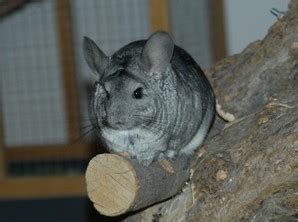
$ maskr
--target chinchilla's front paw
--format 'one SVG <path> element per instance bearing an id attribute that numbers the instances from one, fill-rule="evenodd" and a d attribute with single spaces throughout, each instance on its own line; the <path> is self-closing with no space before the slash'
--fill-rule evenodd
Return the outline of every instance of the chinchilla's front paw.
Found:
<path id="1" fill-rule="evenodd" d="M 126 158 L 130 158 L 130 156 L 128 152 L 125 151 L 123 152 L 116 153 L 119 155 Z"/>

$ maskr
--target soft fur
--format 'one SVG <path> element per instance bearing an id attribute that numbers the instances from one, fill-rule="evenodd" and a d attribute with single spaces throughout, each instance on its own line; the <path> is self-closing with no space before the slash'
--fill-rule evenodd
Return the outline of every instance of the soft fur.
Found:
<path id="1" fill-rule="evenodd" d="M 215 101 L 212 89 L 202 70 L 187 52 L 174 44 L 172 38 L 165 32 L 155 32 L 147 41 L 143 40 L 131 43 L 123 47 L 109 58 L 99 49 L 93 41 L 85 36 L 83 46 L 85 58 L 90 68 L 98 77 L 95 87 L 94 97 L 91 102 L 91 118 L 108 149 L 113 152 L 126 152 L 144 165 L 148 165 L 162 155 L 173 158 L 177 155 L 191 155 L 203 142 L 213 121 Z"/>

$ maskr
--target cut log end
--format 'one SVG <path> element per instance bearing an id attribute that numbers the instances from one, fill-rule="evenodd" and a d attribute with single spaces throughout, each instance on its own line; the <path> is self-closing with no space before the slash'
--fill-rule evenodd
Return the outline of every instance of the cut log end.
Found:
<path id="1" fill-rule="evenodd" d="M 156 161 L 147 167 L 140 164 L 137 160 L 128 158 L 114 154 L 100 154 L 93 158 L 89 163 L 86 174 L 87 193 L 94 206 L 99 213 L 108 216 L 115 216 L 140 209 L 161 201 L 173 196 L 180 191 L 189 177 L 188 163 L 188 159 L 182 156 L 174 160 L 167 160 L 165 159 Z"/>
<path id="2" fill-rule="evenodd" d="M 124 158 L 115 154 L 101 154 L 103 155 L 98 155 L 91 160 L 88 166 L 86 174 L 87 192 L 89 197 L 93 203 L 97 211 L 104 215 L 110 216 L 114 216 L 122 214 L 128 211 L 132 206 L 135 200 L 138 190 L 139 185 L 135 170 L 130 162 Z"/>

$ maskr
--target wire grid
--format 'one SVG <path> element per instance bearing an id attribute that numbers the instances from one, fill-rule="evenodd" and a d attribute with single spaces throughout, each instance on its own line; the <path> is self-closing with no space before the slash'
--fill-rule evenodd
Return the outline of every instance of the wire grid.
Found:
<path id="1" fill-rule="evenodd" d="M 209 17 L 210 19 L 208 6 L 209 2 L 208 0 L 189 0 L 185 1 L 175 0 L 170 0 L 170 13 L 171 23 L 173 35 L 175 39 L 176 44 L 180 46 L 186 50 L 190 54 L 202 68 L 208 68 L 212 63 L 211 44 L 210 40 Z"/>
<path id="2" fill-rule="evenodd" d="M 61 143 L 67 143 L 67 124 L 65 120 L 64 99 L 64 95 L 62 85 L 62 77 L 59 53 L 56 22 L 55 7 L 55 1 L 42 1 L 28 4 L 24 7 L 0 19 L 0 62 L 2 107 L 4 116 L 3 120 L 5 135 L 5 145 L 10 146 Z"/>

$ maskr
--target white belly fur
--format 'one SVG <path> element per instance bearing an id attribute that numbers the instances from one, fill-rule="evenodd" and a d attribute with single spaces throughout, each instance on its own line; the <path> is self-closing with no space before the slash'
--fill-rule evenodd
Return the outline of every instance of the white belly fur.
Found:
<path id="1" fill-rule="evenodd" d="M 114 152 L 127 152 L 132 156 L 138 156 L 149 155 L 156 149 L 161 148 L 157 146 L 161 145 L 156 143 L 156 136 L 151 133 L 147 131 L 137 129 L 129 130 L 121 130 L 107 129 L 103 129 L 102 132 L 102 136 L 104 137 L 109 149 Z M 129 137 L 134 137 L 134 142 L 133 144 L 129 141 Z"/>

